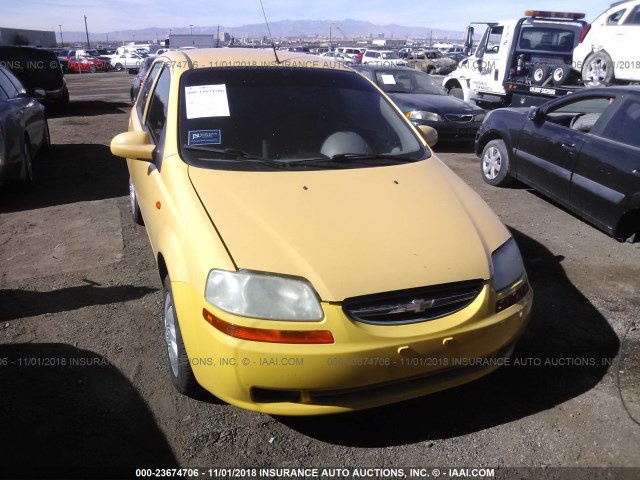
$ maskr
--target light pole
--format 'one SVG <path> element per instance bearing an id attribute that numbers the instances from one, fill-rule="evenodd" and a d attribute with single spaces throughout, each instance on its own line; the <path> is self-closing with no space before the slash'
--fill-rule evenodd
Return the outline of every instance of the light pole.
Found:
<path id="1" fill-rule="evenodd" d="M 61 47 L 64 47 L 64 45 L 62 33 L 61 24 L 59 24 L 60 33 L 61 43 Z"/>
<path id="2" fill-rule="evenodd" d="M 87 48 L 90 48 L 89 36 L 88 33 L 87 21 L 87 17 L 88 16 L 84 15 L 85 28 L 86 34 L 87 44 Z"/>

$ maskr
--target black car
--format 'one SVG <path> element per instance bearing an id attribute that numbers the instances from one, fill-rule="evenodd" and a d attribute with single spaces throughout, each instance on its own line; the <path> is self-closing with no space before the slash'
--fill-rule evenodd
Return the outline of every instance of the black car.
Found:
<path id="1" fill-rule="evenodd" d="M 53 52 L 46 50 L 28 47 L 0 46 L 0 65 L 12 71 L 24 86 L 29 94 L 40 101 L 65 104 L 69 102 L 69 94 L 63 74 L 60 62 Z"/>
<path id="2" fill-rule="evenodd" d="M 640 87 L 629 86 L 586 89 L 549 102 L 539 107 L 499 109 L 488 114 L 477 136 L 475 149 L 481 160 L 481 174 L 487 183 L 497 186 L 506 186 L 517 179 L 541 192 L 619 240 L 636 241 L 640 238 Z"/>
<path id="3" fill-rule="evenodd" d="M 485 117 L 486 112 L 478 107 L 469 104 L 460 99 L 448 95 L 444 88 L 429 75 L 419 70 L 401 67 L 392 68 L 363 65 L 355 65 L 350 67 L 371 80 L 383 90 L 415 125 L 426 125 L 435 129 L 438 134 L 439 141 L 473 141 L 477 131 Z"/>

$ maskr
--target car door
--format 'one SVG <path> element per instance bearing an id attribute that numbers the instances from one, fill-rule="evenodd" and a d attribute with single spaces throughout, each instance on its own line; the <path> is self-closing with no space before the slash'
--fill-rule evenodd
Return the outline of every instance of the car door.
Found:
<path id="1" fill-rule="evenodd" d="M 10 164 L 15 164 L 22 161 L 22 143 L 21 139 L 24 134 L 21 119 L 22 115 L 16 104 L 12 100 L 16 94 L 15 89 L 4 74 L 2 69 L 0 69 L 0 124 L 3 130 L 4 144 L 5 151 L 0 151 L 0 174 L 7 175 L 6 170 Z"/>
<path id="2" fill-rule="evenodd" d="M 571 180 L 571 200 L 573 207 L 594 224 L 613 234 L 619 220 L 625 212 L 631 209 L 638 208 L 640 200 L 640 137 L 638 130 L 640 123 L 640 95 L 625 94 L 617 99 L 618 104 L 609 117 L 598 122 L 587 137 L 579 154 Z"/>
<path id="3" fill-rule="evenodd" d="M 136 129 L 141 129 L 149 135 L 151 142 L 156 145 L 154 160 L 150 163 L 133 160 L 128 161 L 130 173 L 136 190 L 138 202 L 153 245 L 157 245 L 157 238 L 152 238 L 153 234 L 158 234 L 162 229 L 157 225 L 161 220 L 159 212 L 158 203 L 162 206 L 166 197 L 166 190 L 161 176 L 167 115 L 169 106 L 169 94 L 171 78 L 170 69 L 159 63 L 156 66 L 160 69 L 156 79 L 150 87 L 144 111 L 142 125 L 138 125 Z"/>
<path id="4" fill-rule="evenodd" d="M 610 96 L 594 96 L 567 97 L 542 107 L 537 116 L 526 121 L 520 133 L 514 153 L 515 159 L 514 172 L 516 177 L 545 194 L 565 204 L 575 163 L 590 128 L 599 117 L 610 105 Z"/>
<path id="5" fill-rule="evenodd" d="M 621 24 L 609 27 L 613 34 L 613 42 L 609 45 L 605 43 L 605 48 L 610 48 L 614 50 L 610 54 L 614 63 L 614 75 L 618 78 L 633 81 L 640 81 L 640 62 L 638 52 L 628 47 L 640 44 L 640 5 L 636 5 L 621 21 Z"/>

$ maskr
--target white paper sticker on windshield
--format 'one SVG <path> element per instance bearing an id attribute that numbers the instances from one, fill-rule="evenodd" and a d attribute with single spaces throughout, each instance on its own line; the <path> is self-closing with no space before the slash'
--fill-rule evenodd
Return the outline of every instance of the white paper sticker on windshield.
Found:
<path id="1" fill-rule="evenodd" d="M 209 85 L 191 86 L 185 88 L 186 114 L 188 119 L 230 116 L 226 87 L 225 83 L 218 85 Z"/>
<path id="2" fill-rule="evenodd" d="M 394 76 L 390 74 L 381 74 L 381 77 L 383 84 L 388 85 L 395 85 L 396 83 Z"/>

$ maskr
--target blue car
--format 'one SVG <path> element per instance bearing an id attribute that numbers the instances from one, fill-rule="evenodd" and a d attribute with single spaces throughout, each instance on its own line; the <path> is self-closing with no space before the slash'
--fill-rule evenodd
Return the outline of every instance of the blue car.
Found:
<path id="1" fill-rule="evenodd" d="M 412 122 L 415 126 L 424 125 L 434 128 L 437 132 L 439 141 L 453 141 L 470 142 L 474 140 L 477 132 L 485 117 L 486 113 L 483 109 L 465 102 L 458 98 L 448 95 L 444 88 L 429 75 L 419 70 L 399 67 L 395 68 L 388 68 L 354 65 L 352 68 L 370 80 L 383 90 Z"/>

